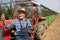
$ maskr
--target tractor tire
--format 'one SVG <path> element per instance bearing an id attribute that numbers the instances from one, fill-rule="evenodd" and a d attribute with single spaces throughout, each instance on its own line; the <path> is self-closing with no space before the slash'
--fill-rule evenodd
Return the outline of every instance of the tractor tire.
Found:
<path id="1" fill-rule="evenodd" d="M 4 40 L 4 37 L 3 30 L 4 29 L 0 28 L 0 40 Z"/>
<path id="2" fill-rule="evenodd" d="M 37 40 L 41 40 L 41 36 L 43 35 L 45 28 L 43 24 L 45 23 L 41 22 L 40 23 L 34 26 L 36 30 L 35 35 L 35 36 Z"/>

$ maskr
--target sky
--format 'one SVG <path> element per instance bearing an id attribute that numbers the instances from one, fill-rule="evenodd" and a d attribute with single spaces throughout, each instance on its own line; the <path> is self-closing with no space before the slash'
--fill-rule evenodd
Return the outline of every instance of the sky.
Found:
<path id="1" fill-rule="evenodd" d="M 60 0 L 37 0 L 39 1 L 35 0 L 38 2 L 43 5 L 56 12 L 60 13 Z"/>
<path id="2" fill-rule="evenodd" d="M 60 7 L 59 3 L 60 5 L 60 0 L 34 0 L 36 1 L 43 5 L 56 12 L 60 13 Z M 0 0 L 0 2 L 9 2 L 9 0 Z"/>

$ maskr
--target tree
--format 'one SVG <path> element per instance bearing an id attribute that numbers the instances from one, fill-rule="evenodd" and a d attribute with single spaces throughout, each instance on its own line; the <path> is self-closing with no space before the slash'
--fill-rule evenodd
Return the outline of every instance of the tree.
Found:
<path id="1" fill-rule="evenodd" d="M 48 10 L 46 10 L 42 9 L 42 16 L 47 16 L 52 15 L 56 15 L 58 13 Z"/>
<path id="2" fill-rule="evenodd" d="M 0 18 L 3 12 L 5 15 L 6 20 L 14 18 L 13 17 L 13 9 L 10 9 L 10 7 L 1 7 L 1 4 L 0 7 Z M 1 17 L 0 19 L 1 21 Z M 6 10 L 6 8 L 7 8 L 7 9 Z"/>

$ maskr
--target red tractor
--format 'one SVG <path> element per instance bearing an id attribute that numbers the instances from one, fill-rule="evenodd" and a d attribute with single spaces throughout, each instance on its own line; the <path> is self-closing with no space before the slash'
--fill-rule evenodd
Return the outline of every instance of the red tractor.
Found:
<path id="1" fill-rule="evenodd" d="M 16 2 L 14 10 L 14 17 L 17 18 L 17 13 L 18 11 L 17 10 L 21 8 L 26 8 L 26 9 L 28 13 L 28 19 L 30 19 L 33 26 L 40 23 L 42 21 L 46 19 L 45 17 L 42 17 L 40 6 L 40 4 L 34 1 L 30 0 L 18 0 L 20 1 L 16 0 Z M 3 23 L 4 22 L 0 21 L 0 27 L 3 28 L 4 38 L 4 40 L 11 40 L 12 37 L 10 36 L 12 35 L 11 30 L 9 30 L 5 28 L 4 29 Z M 13 20 L 6 20 L 7 25 L 8 24 L 11 24 Z M 34 34 L 36 34 L 32 32 L 31 37 L 34 38 L 35 38 Z M 36 31 L 35 29 L 34 31 Z"/>

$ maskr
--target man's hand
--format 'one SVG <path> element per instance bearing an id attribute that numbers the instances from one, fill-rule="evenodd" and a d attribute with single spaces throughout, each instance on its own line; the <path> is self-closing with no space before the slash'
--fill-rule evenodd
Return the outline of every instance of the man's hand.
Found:
<path id="1" fill-rule="evenodd" d="M 1 17 L 2 21 L 5 21 L 5 16 L 3 12 Z"/>
<path id="2" fill-rule="evenodd" d="M 3 12 L 1 18 L 3 22 L 3 25 L 5 25 L 5 16 Z"/>
<path id="3" fill-rule="evenodd" d="M 32 32 L 33 31 L 28 29 L 28 33 L 30 33 L 31 35 Z"/>
<path id="4" fill-rule="evenodd" d="M 14 33 L 14 30 L 10 31 L 13 33 Z"/>

